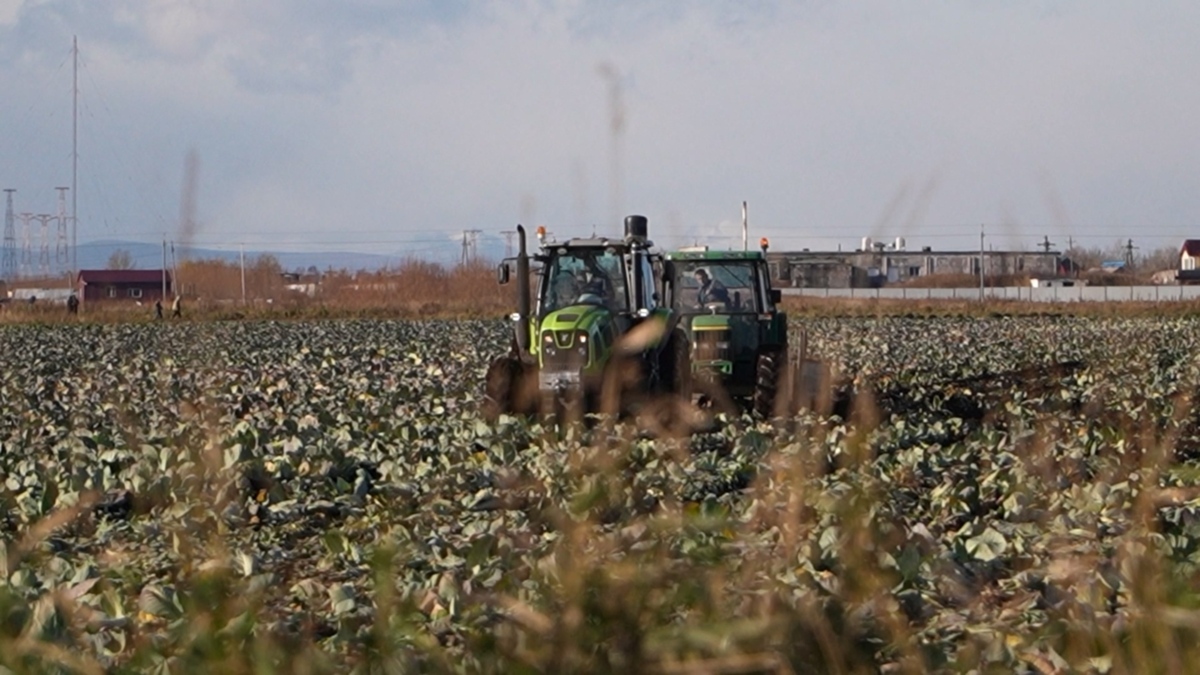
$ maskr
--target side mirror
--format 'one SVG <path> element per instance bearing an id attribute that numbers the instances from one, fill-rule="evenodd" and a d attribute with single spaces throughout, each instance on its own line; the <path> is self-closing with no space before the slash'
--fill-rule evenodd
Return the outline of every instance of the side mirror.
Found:
<path id="1" fill-rule="evenodd" d="M 770 289 L 770 298 L 772 302 L 777 304 L 781 302 L 782 298 L 782 293 L 780 289 Z"/>
<path id="2" fill-rule="evenodd" d="M 510 279 L 510 270 L 507 262 L 502 262 L 498 265 L 497 272 L 497 280 L 499 284 L 504 285 L 508 283 Z"/>

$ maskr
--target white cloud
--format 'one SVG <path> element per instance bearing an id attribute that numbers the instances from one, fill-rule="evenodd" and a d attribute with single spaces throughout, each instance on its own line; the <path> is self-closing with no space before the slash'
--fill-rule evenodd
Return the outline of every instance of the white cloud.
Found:
<path id="1" fill-rule="evenodd" d="M 0 26 L 4 26 L 13 25 L 17 20 L 23 4 L 23 0 L 0 0 Z"/>
<path id="2" fill-rule="evenodd" d="M 87 172 L 102 185 L 84 203 L 127 212 L 118 222 L 133 230 L 148 202 L 173 219 L 183 155 L 193 146 L 202 158 L 203 238 L 230 238 L 258 234 L 281 243 L 337 240 L 369 248 L 437 238 L 469 228 L 506 230 L 519 220 L 569 234 L 620 229 L 613 213 L 644 212 L 667 243 L 728 234 L 740 243 L 739 203 L 748 199 L 754 235 L 769 234 L 779 247 L 854 245 L 863 235 L 970 246 L 987 222 L 1018 245 L 1049 236 L 1152 236 L 1168 239 L 1187 230 L 1200 206 L 1200 142 L 1190 130 L 1200 99 L 1200 46 L 1192 36 L 1200 10 L 1183 1 L 1136 8 L 1120 2 L 900 5 L 891 2 L 646 4 L 531 0 L 514 4 L 334 2 L 127 0 L 80 39 L 87 63 Z M 37 26 L 2 84 L 36 99 L 35 83 L 61 78 L 62 48 L 31 65 L 28 54 L 69 39 L 70 6 L 52 2 L 22 13 L 0 0 L 0 45 Z M 608 86 L 596 69 L 606 62 L 620 74 L 624 133 L 613 137 Z M 52 135 L 42 119 L 0 102 L 0 113 L 37 138 Z M 31 156 L 31 146 L 0 140 L 0 157 Z M 5 33 L 5 15 L 30 23 Z M 0 179 L 13 174 L 0 159 Z"/>

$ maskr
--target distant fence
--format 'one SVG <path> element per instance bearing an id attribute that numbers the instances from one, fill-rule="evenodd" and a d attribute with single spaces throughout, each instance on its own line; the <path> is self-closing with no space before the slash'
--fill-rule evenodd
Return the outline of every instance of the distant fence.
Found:
<path id="1" fill-rule="evenodd" d="M 1037 288 L 1031 287 L 989 287 L 984 289 L 984 298 L 988 300 L 999 300 L 1041 302 L 1112 302 L 1131 301 L 1140 302 L 1200 300 L 1200 286 L 1164 286 L 1085 286 Z M 871 289 L 867 288 L 785 288 L 780 289 L 784 296 L 793 296 L 827 298 L 912 300 L 979 300 L 980 288 L 918 288 L 896 287 Z"/>

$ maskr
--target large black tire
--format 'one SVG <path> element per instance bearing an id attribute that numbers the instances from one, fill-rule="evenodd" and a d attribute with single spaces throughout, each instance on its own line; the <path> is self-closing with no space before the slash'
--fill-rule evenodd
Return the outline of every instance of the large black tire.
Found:
<path id="1" fill-rule="evenodd" d="M 775 405 L 780 383 L 781 370 L 784 366 L 782 353 L 772 351 L 760 353 L 757 360 L 756 377 L 752 403 L 753 412 L 764 418 L 771 418 L 775 413 Z"/>

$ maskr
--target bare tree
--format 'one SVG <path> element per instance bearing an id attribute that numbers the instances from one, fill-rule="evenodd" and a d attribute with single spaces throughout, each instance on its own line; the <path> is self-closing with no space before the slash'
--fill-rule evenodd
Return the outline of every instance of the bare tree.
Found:
<path id="1" fill-rule="evenodd" d="M 127 270 L 134 268 L 134 260 L 132 255 L 127 249 L 116 249 L 109 257 L 106 264 L 106 268 L 112 270 Z"/>
<path id="2" fill-rule="evenodd" d="M 1155 272 L 1163 270 L 1175 270 L 1179 268 L 1180 264 L 1180 248 L 1172 246 L 1168 246 L 1155 249 L 1147 253 L 1142 257 L 1141 264 L 1142 269 L 1148 272 Z"/>

